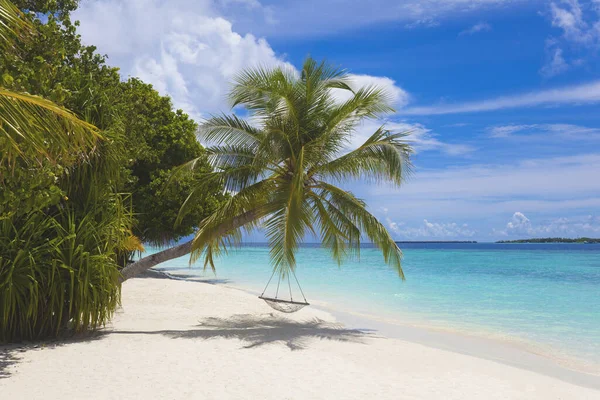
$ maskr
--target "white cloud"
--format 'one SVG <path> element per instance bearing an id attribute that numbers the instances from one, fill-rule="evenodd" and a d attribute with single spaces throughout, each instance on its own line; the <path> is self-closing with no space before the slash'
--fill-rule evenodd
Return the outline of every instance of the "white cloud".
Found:
<path id="1" fill-rule="evenodd" d="M 487 11 L 500 9 L 510 6 L 517 8 L 521 5 L 526 5 L 528 0 L 373 0 L 369 1 L 359 0 L 347 0 L 342 3 L 338 0 L 307 0 L 303 1 L 281 0 L 276 2 L 268 1 L 274 24 L 263 24 L 256 27 L 260 34 L 283 36 L 309 36 L 328 35 L 360 27 L 389 22 L 398 22 L 409 28 L 427 27 L 436 26 L 448 19 L 456 17 L 461 18 Z M 254 28 L 256 15 L 262 15 L 261 11 L 257 10 L 255 15 L 245 13 L 237 13 L 234 18 L 243 29 Z"/>
<path id="2" fill-rule="evenodd" d="M 366 120 L 358 128 L 348 148 L 356 148 L 365 142 L 381 125 L 385 124 L 386 129 L 397 133 L 404 132 L 411 133 L 404 140 L 411 144 L 416 152 L 433 151 L 440 151 L 447 154 L 455 156 L 462 155 L 474 151 L 475 148 L 466 144 L 456 144 L 443 141 L 429 129 L 419 123 L 412 123 L 404 121 L 384 120 Z"/>
<path id="3" fill-rule="evenodd" d="M 263 7 L 261 3 L 257 0 L 218 0 L 218 4 L 219 3 L 224 6 L 238 6 L 240 5 L 245 6 L 250 9 L 254 9 L 261 8 Z"/>
<path id="4" fill-rule="evenodd" d="M 243 68 L 257 66 L 288 65 L 282 58 L 278 57 L 267 42 L 250 34 L 240 35 L 233 30 L 231 22 L 219 16 L 212 2 L 208 0 L 201 1 L 181 0 L 168 1 L 164 0 L 92 0 L 81 3 L 73 18 L 81 21 L 80 31 L 84 42 L 97 45 L 99 52 L 108 54 L 110 64 L 119 66 L 125 75 L 136 76 L 152 84 L 163 94 L 169 94 L 176 105 L 197 119 L 208 113 L 224 110 L 227 106 L 226 93 L 235 74 Z"/>
<path id="5" fill-rule="evenodd" d="M 510 220 L 507 224 L 504 233 L 508 235 L 517 234 L 525 235 L 529 235 L 533 234 L 533 229 L 530 221 L 523 213 L 519 212 L 515 212 Z"/>
<path id="6" fill-rule="evenodd" d="M 401 219 L 409 221 L 425 218 L 434 219 L 445 218 L 449 215 L 471 222 L 473 219 L 485 221 L 495 218 L 503 213 L 513 213 L 515 209 L 525 213 L 530 212 L 548 214 L 568 211 L 580 213 L 600 209 L 600 180 L 597 175 L 600 170 L 600 153 L 594 154 L 538 159 L 529 159 L 499 164 L 456 166 L 435 170 L 416 170 L 412 178 L 399 189 L 378 186 L 356 188 L 357 193 L 368 193 L 369 203 L 374 208 L 385 207 L 390 210 L 389 217 L 395 220 Z"/>
<path id="7" fill-rule="evenodd" d="M 79 30 L 85 43 L 96 44 L 100 53 L 109 54 L 109 64 L 119 66 L 125 76 L 136 76 L 154 85 L 159 92 L 170 95 L 176 107 L 181 108 L 197 120 L 210 113 L 228 110 L 226 94 L 236 73 L 243 69 L 261 65 L 268 67 L 277 65 L 293 68 L 285 59 L 277 55 L 266 40 L 248 33 L 243 35 L 236 32 L 231 22 L 220 15 L 223 9 L 268 10 L 258 0 L 171 0 L 89 0 L 82 3 L 73 16 L 82 22 Z M 353 74 L 351 78 L 355 87 L 376 85 L 385 89 L 395 107 L 403 107 L 409 102 L 409 95 L 390 78 Z"/>
<path id="8" fill-rule="evenodd" d="M 591 215 L 583 217 L 568 218 L 562 217 L 539 223 L 534 224 L 522 212 L 515 212 L 511 219 L 503 230 L 494 230 L 493 233 L 508 236 L 531 237 L 551 237 L 555 236 L 564 237 L 578 237 L 588 235 L 595 235 L 600 234 L 600 217 Z"/>
<path id="9" fill-rule="evenodd" d="M 549 78 L 561 74 L 569 69 L 569 64 L 565 60 L 563 56 L 563 50 L 559 48 L 553 49 L 553 54 L 549 63 L 544 66 L 540 71 L 543 76 Z"/>
<path id="10" fill-rule="evenodd" d="M 594 128 L 568 124 L 528 124 L 526 125 L 514 125 L 494 126 L 487 129 L 491 137 L 496 138 L 504 138 L 508 139 L 512 138 L 538 140 L 543 140 L 547 142 L 550 140 L 565 140 L 592 141 L 600 140 L 600 128 Z"/>
<path id="11" fill-rule="evenodd" d="M 564 0 L 559 3 L 553 1 L 550 5 L 552 19 L 552 25 L 562 30 L 564 38 L 569 41 L 586 45 L 595 46 L 599 44 L 600 38 L 600 24 L 598 20 L 598 10 L 593 3 L 586 3 L 584 8 L 588 8 L 586 12 L 578 0 Z M 597 6 L 598 2 L 594 2 Z"/>
<path id="12" fill-rule="evenodd" d="M 529 129 L 537 125 L 506 125 L 504 126 L 496 126 L 488 128 L 488 131 L 491 137 L 496 138 L 505 138 L 513 136 L 514 133 L 519 132 Z"/>
<path id="13" fill-rule="evenodd" d="M 402 107 L 409 103 L 410 97 L 406 91 L 397 85 L 393 79 L 386 77 L 382 77 L 358 74 L 349 74 L 350 87 L 354 90 L 362 88 L 375 86 L 383 90 L 389 99 L 390 103 L 395 107 Z M 350 99 L 351 93 L 346 90 L 332 89 L 333 96 L 340 102 Z"/>
<path id="14" fill-rule="evenodd" d="M 388 217 L 386 217 L 386 222 L 388 226 L 389 230 L 393 231 L 392 232 L 397 234 L 400 233 L 400 227 L 405 224 L 401 222 L 399 223 L 393 221 Z"/>
<path id="15" fill-rule="evenodd" d="M 597 177 L 600 170 L 600 154 L 582 155 L 536 159 L 528 159 L 507 164 L 474 165 L 431 171 L 417 171 L 417 176 L 401 190 L 403 197 L 410 196 L 425 196 L 431 198 L 468 198 L 483 197 L 496 198 L 500 196 L 514 197 L 512 196 L 540 195 L 547 199 L 553 196 L 571 196 L 575 194 L 600 194 L 600 181 Z"/>
<path id="16" fill-rule="evenodd" d="M 415 227 L 407 226 L 403 223 L 397 223 L 386 217 L 386 221 L 390 230 L 396 238 L 406 238 L 410 239 L 429 238 L 441 239 L 458 238 L 468 238 L 472 237 L 477 233 L 473 230 L 466 224 L 461 224 L 454 222 L 445 223 L 431 222 L 426 219 L 424 219 L 421 225 Z"/>
<path id="17" fill-rule="evenodd" d="M 482 32 L 491 31 L 492 28 L 491 25 L 485 22 L 480 22 L 465 30 L 459 33 L 460 36 L 465 35 L 472 35 L 476 33 Z"/>
<path id="18" fill-rule="evenodd" d="M 589 83 L 579 85 L 539 91 L 530 92 L 518 95 L 499 97 L 477 101 L 460 103 L 408 108 L 401 110 L 399 114 L 408 115 L 436 115 L 449 114 L 482 112 L 513 108 L 520 108 L 540 106 L 548 106 L 565 104 L 569 105 L 590 104 L 594 104 L 600 102 L 600 81 L 594 81 Z"/>
<path id="19" fill-rule="evenodd" d="M 550 3 L 551 26 L 558 28 L 562 33 L 560 38 L 549 38 L 546 50 L 550 53 L 549 62 L 539 71 L 543 76 L 550 77 L 560 74 L 572 67 L 583 64 L 588 56 L 588 51 L 600 48 L 600 3 L 596 0 L 581 3 L 577 0 L 561 0 L 563 1 Z M 564 55 L 564 49 L 569 49 L 572 56 L 576 54 L 580 57 L 571 57 L 571 60 L 567 60 Z"/>

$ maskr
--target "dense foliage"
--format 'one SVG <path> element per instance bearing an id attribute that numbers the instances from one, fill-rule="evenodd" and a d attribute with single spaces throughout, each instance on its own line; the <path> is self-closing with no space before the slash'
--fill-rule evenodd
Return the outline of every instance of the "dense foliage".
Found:
<path id="1" fill-rule="evenodd" d="M 111 148 L 117 136 L 110 133 L 101 137 L 95 127 L 77 118 L 69 111 L 47 100 L 0 87 L 0 184 L 2 188 L 0 199 L 0 341 L 37 338 L 57 334 L 69 327 L 76 331 L 97 327 L 108 319 L 116 307 L 119 297 L 119 260 L 127 251 L 140 246 L 131 233 L 132 217 L 121 196 L 115 191 L 119 168 Z M 32 39 L 33 28 L 10 2 L 0 0 L 0 37 L 5 58 L 23 50 L 13 42 L 19 38 L 23 44 Z M 11 77 L 4 73 L 3 81 L 11 85 Z M 70 202 L 67 194 L 78 200 Z"/>
<path id="2" fill-rule="evenodd" d="M 117 107 L 122 116 L 124 130 L 127 141 L 127 155 L 131 161 L 128 170 L 130 178 L 125 191 L 132 193 L 134 210 L 138 217 L 136 233 L 147 242 L 164 243 L 192 234 L 196 224 L 212 212 L 222 198 L 220 185 L 209 185 L 202 200 L 194 204 L 181 222 L 174 225 L 179 210 L 195 183 L 203 173 L 210 172 L 210 167 L 206 161 L 204 150 L 195 138 L 197 124 L 181 111 L 173 112 L 170 99 L 159 95 L 151 86 L 133 78 L 120 85 L 122 90 Z M 167 185 L 173 169 L 198 156 L 202 160 L 194 173 L 181 174 L 181 178 Z"/>
<path id="3" fill-rule="evenodd" d="M 159 95 L 151 86 L 133 78 L 123 82 L 116 68 L 109 67 L 93 46 L 83 45 L 68 14 L 48 15 L 47 23 L 29 16 L 39 34 L 18 44 L 18 51 L 0 53 L 0 75 L 3 87 L 42 96 L 73 111 L 105 132 L 112 131 L 123 137 L 120 154 L 121 180 L 118 190 L 133 195 L 133 212 L 137 221 L 134 227 L 134 233 L 145 242 L 160 243 L 170 242 L 193 233 L 196 224 L 213 210 L 222 197 L 218 184 L 207 187 L 205 199 L 196 203 L 184 220 L 176 228 L 174 223 L 179 207 L 185 200 L 194 181 L 211 167 L 204 159 L 204 151 L 195 138 L 196 124 L 180 111 L 174 111 L 170 98 Z M 165 188 L 166 178 L 175 167 L 193 158 L 202 159 L 196 172 L 183 177 L 171 187 Z M 28 1 L 40 10 L 52 6 L 51 10 L 68 11 L 76 2 Z M 39 181 L 23 185 L 42 189 Z M 57 191 L 52 185 L 47 188 L 48 197 Z"/>
<path id="4" fill-rule="evenodd" d="M 13 2 L 19 9 L 42 13 L 49 13 L 62 15 L 66 15 L 77 8 L 79 0 L 13 0 Z"/>
<path id="5" fill-rule="evenodd" d="M 188 216 L 175 228 L 174 223 L 180 206 L 201 175 L 209 169 L 203 149 L 195 139 L 196 124 L 180 111 L 173 111 L 170 99 L 161 96 L 149 85 L 135 79 L 122 81 L 117 69 L 109 67 L 93 46 L 83 46 L 67 13 L 78 4 L 73 0 L 55 1 L 23 0 L 14 2 L 24 9 L 41 12 L 51 12 L 44 23 L 31 13 L 19 17 L 31 26 L 32 35 L 1 35 L 0 39 L 13 41 L 0 54 L 0 223 L 0 341 L 38 338 L 58 334 L 65 329 L 79 331 L 99 326 L 109 319 L 119 301 L 119 272 L 133 252 L 142 248 L 141 241 L 168 242 L 193 232 L 194 226 L 218 205 L 222 195 L 218 184 L 208 185 L 204 199 L 192 207 Z M 199 171 L 183 174 L 181 180 L 165 187 L 171 169 L 191 159 L 200 159 Z M 72 135 L 80 125 L 83 129 L 77 137 Z M 0 6 L 8 4 L 5 0 L 0 0 Z"/>

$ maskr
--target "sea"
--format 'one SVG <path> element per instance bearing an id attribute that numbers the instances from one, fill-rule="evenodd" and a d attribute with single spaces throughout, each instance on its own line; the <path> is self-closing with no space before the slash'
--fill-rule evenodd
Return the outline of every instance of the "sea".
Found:
<path id="1" fill-rule="evenodd" d="M 600 244 L 507 244 L 485 243 L 402 243 L 404 282 L 397 272 L 386 265 L 379 250 L 371 245 L 363 245 L 358 259 L 348 259 L 340 265 L 319 244 L 305 244 L 298 250 L 296 275 L 279 281 L 277 273 L 269 283 L 273 271 L 269 258 L 269 248 L 266 244 L 252 243 L 230 251 L 216 262 L 216 273 L 205 269 L 202 262 L 190 266 L 188 256 L 161 264 L 157 269 L 176 275 L 181 274 L 201 277 L 211 282 L 240 288 L 260 295 L 269 281 L 265 292 L 266 296 L 303 301 L 305 296 L 308 302 L 317 307 L 343 311 L 370 318 L 494 338 L 519 344 L 542 354 L 573 359 L 600 365 Z"/>

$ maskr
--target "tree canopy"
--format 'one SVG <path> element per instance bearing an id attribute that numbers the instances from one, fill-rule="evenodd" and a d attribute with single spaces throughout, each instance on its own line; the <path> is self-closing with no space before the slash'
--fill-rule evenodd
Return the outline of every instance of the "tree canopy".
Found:
<path id="1" fill-rule="evenodd" d="M 170 99 L 161 95 L 149 85 L 135 79 L 122 80 L 118 69 L 110 67 L 93 46 L 83 46 L 68 13 L 76 5 L 76 1 L 17 1 L 21 8 L 44 13 L 47 19 L 43 22 L 33 13 L 21 13 L 6 0 L 0 0 L 0 193 L 0 341 L 37 338 L 58 335 L 67 328 L 78 331 L 99 327 L 110 318 L 120 299 L 120 272 L 134 252 L 143 249 L 141 242 L 162 243 L 173 241 L 194 232 L 195 226 L 224 200 L 219 184 L 208 185 L 203 200 L 193 206 L 188 217 L 175 227 L 174 223 L 180 206 L 202 175 L 210 170 L 204 150 L 195 137 L 196 123 L 180 110 L 174 110 Z M 173 168 L 191 159 L 199 159 L 199 170 L 183 174 L 181 181 L 165 186 Z"/>
<path id="2" fill-rule="evenodd" d="M 123 139 L 118 143 L 122 150 L 118 155 L 121 174 L 118 191 L 131 194 L 133 211 L 136 222 L 133 232 L 145 242 L 164 244 L 193 233 L 197 223 L 210 213 L 223 198 L 221 189 L 216 185 L 207 188 L 205 200 L 197 203 L 186 218 L 175 228 L 174 222 L 180 206 L 185 200 L 199 174 L 211 168 L 205 160 L 204 150 L 195 137 L 197 124 L 180 110 L 174 110 L 170 99 L 159 94 L 152 86 L 134 78 L 123 81 L 117 68 L 110 67 L 105 57 L 98 54 L 95 47 L 83 45 L 77 31 L 77 23 L 72 23 L 68 12 L 76 7 L 77 1 L 29 1 L 18 2 L 20 7 L 42 12 L 50 10 L 46 23 L 32 15 L 26 15 L 38 33 L 27 40 L 18 40 L 14 51 L 0 53 L 0 77 L 5 88 L 42 96 L 68 109 L 105 132 L 113 132 Z M 201 159 L 198 172 L 188 174 L 172 186 L 164 187 L 172 169 L 192 159 Z M 41 182 L 34 182 L 32 186 L 41 189 Z"/>
<path id="3" fill-rule="evenodd" d="M 48 13 L 61 15 L 66 15 L 77 8 L 79 0 L 11 0 L 19 9 L 45 14 Z"/>

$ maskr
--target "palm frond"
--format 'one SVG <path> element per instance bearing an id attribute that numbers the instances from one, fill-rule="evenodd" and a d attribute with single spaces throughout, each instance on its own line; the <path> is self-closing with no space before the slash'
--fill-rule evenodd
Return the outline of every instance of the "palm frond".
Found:
<path id="1" fill-rule="evenodd" d="M 77 118 L 73 113 L 45 99 L 27 94 L 12 92 L 0 87 L 0 138 L 4 138 L 0 162 L 13 163 L 16 157 L 25 157 L 24 148 L 32 149 L 35 155 L 33 159 L 72 160 L 82 156 L 82 154 L 90 150 L 101 136 L 97 128 L 90 124 Z"/>
<path id="2" fill-rule="evenodd" d="M 311 173 L 338 181 L 349 179 L 364 178 L 379 182 L 389 181 L 400 187 L 411 171 L 410 156 L 412 152 L 410 145 L 402 140 L 409 133 L 393 133 L 381 127 L 362 145 L 353 151 L 336 159 L 314 167 Z"/>
<path id="3" fill-rule="evenodd" d="M 308 202 L 305 201 L 305 195 L 304 186 L 305 178 L 303 150 L 301 150 L 293 168 L 296 173 L 290 176 L 281 177 L 277 182 L 278 186 L 272 201 L 279 207 L 268 219 L 265 224 L 265 229 L 271 248 L 270 253 L 274 268 L 278 269 L 283 276 L 288 268 L 292 270 L 296 267 L 295 253 L 307 229 L 313 230 L 312 225 L 314 218 L 314 214 Z"/>
<path id="4" fill-rule="evenodd" d="M 313 199 L 312 204 L 318 217 L 317 222 L 320 228 L 322 245 L 330 249 L 333 258 L 340 265 L 352 251 L 357 257 L 360 253 L 360 229 L 344 214 L 333 205 L 330 201 L 323 197 L 313 193 L 312 195 Z"/>
<path id="5" fill-rule="evenodd" d="M 330 120 L 326 122 L 329 130 L 334 129 L 339 123 L 355 123 L 366 118 L 375 118 L 381 115 L 395 111 L 390 105 L 390 96 L 384 89 L 373 86 L 360 88 L 351 98 L 336 106 L 330 111 Z"/>
<path id="6" fill-rule="evenodd" d="M 205 252 L 206 259 L 205 266 L 210 265 L 214 268 L 213 257 L 231 244 L 231 238 L 236 244 L 240 229 L 244 226 L 251 229 L 264 217 L 274 210 L 269 203 L 268 193 L 274 189 L 273 182 L 267 179 L 256 183 L 241 190 L 226 201 L 210 216 L 201 222 L 193 242 L 190 263 L 195 262 Z"/>
<path id="7" fill-rule="evenodd" d="M 212 143 L 225 143 L 232 146 L 252 145 L 260 142 L 262 134 L 260 130 L 256 128 L 246 121 L 234 115 L 229 116 L 225 115 L 214 116 L 209 119 L 200 126 L 198 131 L 200 138 L 210 145 Z"/>
<path id="8" fill-rule="evenodd" d="M 29 22 L 24 19 L 21 11 L 9 0 L 0 0 L 0 50 L 6 50 L 14 46 L 16 38 L 33 34 L 33 28 Z"/>
<path id="9" fill-rule="evenodd" d="M 401 263 L 403 254 L 385 227 L 371 214 L 365 209 L 365 203 L 357 198 L 349 192 L 344 191 L 337 187 L 323 182 L 318 185 L 321 190 L 321 196 L 325 196 L 338 210 L 349 218 L 361 231 L 365 235 L 377 246 L 381 249 L 385 262 L 396 269 L 400 277 L 404 280 L 405 278 Z"/>
<path id="10" fill-rule="evenodd" d="M 298 104 L 293 100 L 297 99 L 297 86 L 293 84 L 297 79 L 294 71 L 284 67 L 277 67 L 273 69 L 258 67 L 259 68 L 249 69 L 238 74 L 234 79 L 234 85 L 229 95 L 231 105 L 234 107 L 238 105 L 242 105 L 260 115 L 283 115 L 295 117 L 298 112 L 297 108 Z"/>

